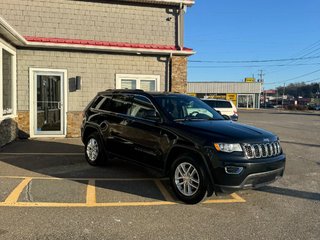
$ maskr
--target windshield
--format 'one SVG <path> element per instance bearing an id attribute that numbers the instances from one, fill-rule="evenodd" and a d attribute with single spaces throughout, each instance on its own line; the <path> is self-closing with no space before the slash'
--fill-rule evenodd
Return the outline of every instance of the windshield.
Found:
<path id="1" fill-rule="evenodd" d="M 154 97 L 163 110 L 166 111 L 171 118 L 176 121 L 197 120 L 225 120 L 222 116 L 199 99 L 197 98 L 185 95 L 160 95 Z"/>

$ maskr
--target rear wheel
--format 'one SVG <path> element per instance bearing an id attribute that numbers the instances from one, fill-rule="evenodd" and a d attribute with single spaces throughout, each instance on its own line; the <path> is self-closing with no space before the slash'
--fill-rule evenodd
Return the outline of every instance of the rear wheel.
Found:
<path id="1" fill-rule="evenodd" d="M 189 204 L 195 204 L 199 202 L 206 196 L 207 190 L 207 178 L 202 164 L 191 156 L 187 155 L 182 156 L 177 158 L 173 163 L 171 167 L 170 174 L 170 179 L 172 187 L 177 197 L 182 201 Z"/>
<path id="2" fill-rule="evenodd" d="M 90 134 L 86 141 L 85 146 L 85 155 L 87 162 L 91 165 L 96 166 L 105 164 L 107 159 L 106 158 L 104 152 L 103 146 L 100 139 L 100 138 L 97 132 Z"/>

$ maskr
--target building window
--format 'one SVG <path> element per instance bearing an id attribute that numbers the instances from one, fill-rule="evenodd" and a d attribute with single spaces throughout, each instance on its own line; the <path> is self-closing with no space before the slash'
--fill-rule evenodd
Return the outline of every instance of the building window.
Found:
<path id="1" fill-rule="evenodd" d="M 145 91 L 160 91 L 160 76 L 158 75 L 139 75 L 121 74 L 117 74 L 116 77 L 116 88 L 119 89 L 141 89 Z"/>
<path id="2" fill-rule="evenodd" d="M 0 44 L 0 99 L 0 118 L 15 116 L 16 112 L 16 69 L 15 65 L 16 63 L 16 55 L 14 51 L 6 46 L 1 41 Z"/>
<path id="3" fill-rule="evenodd" d="M 238 94 L 238 108 L 255 108 L 255 101 L 254 94 Z"/>

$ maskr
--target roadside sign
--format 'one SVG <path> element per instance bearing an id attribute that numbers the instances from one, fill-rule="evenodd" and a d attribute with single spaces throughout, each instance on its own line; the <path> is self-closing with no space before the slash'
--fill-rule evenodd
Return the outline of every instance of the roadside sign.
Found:
<path id="1" fill-rule="evenodd" d="M 226 94 L 226 100 L 230 100 L 235 104 L 233 105 L 237 106 L 237 94 L 232 94 L 234 93 L 230 94 Z"/>

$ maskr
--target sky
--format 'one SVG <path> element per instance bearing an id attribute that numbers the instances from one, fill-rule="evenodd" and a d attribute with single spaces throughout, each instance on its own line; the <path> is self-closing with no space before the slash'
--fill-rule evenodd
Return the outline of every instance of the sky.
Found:
<path id="1" fill-rule="evenodd" d="M 296 82 L 320 82 L 320 0 L 196 0 L 196 4 L 187 10 L 185 18 L 185 46 L 195 49 L 196 54 L 189 58 L 188 67 L 188 81 L 242 81 L 246 77 L 254 77 L 258 79 L 259 70 L 263 70 L 264 89 L 273 89 L 278 86 Z M 304 58 L 296 60 L 282 60 L 282 59 Z M 266 60 L 277 60 L 275 61 L 264 61 Z"/>

